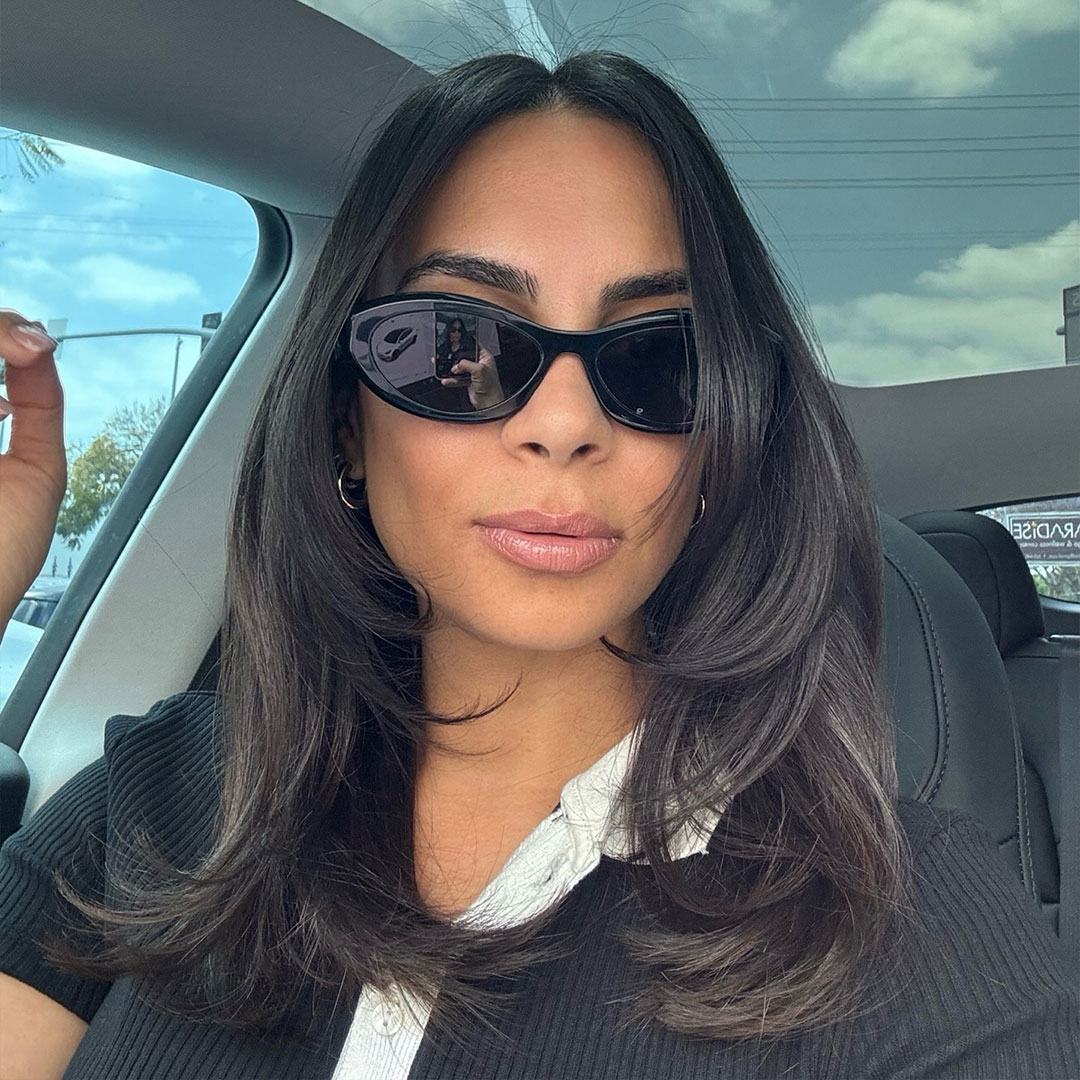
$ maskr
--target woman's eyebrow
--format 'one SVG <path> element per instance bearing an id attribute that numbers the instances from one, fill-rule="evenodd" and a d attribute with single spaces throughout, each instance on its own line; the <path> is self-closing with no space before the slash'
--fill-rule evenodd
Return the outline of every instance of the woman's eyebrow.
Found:
<path id="1" fill-rule="evenodd" d="M 535 277 L 527 271 L 507 263 L 476 254 L 441 250 L 432 252 L 404 271 L 395 291 L 399 292 L 414 281 L 427 274 L 440 273 L 496 288 L 536 300 L 539 292 Z M 671 268 L 621 278 L 604 286 L 600 293 L 600 307 L 608 307 L 628 301 L 689 291 L 688 279 L 684 270 Z"/>

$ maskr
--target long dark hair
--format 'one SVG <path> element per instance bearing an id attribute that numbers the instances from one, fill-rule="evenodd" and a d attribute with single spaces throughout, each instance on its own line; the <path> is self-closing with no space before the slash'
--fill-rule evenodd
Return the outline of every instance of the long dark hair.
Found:
<path id="1" fill-rule="evenodd" d="M 683 1033 L 731 1039 L 781 1036 L 871 1009 L 860 973 L 910 907 L 909 852 L 897 815 L 893 731 L 883 691 L 883 568 L 876 512 L 867 479 L 800 305 L 781 280 L 712 143 L 681 96 L 663 78 L 621 54 L 591 51 L 571 56 L 552 71 L 522 54 L 489 55 L 458 64 L 413 93 L 380 128 L 341 207 L 247 436 L 230 528 L 220 693 L 221 787 L 212 840 L 195 867 L 176 874 L 145 843 L 129 879 L 113 883 L 127 903 L 122 916 L 84 902 L 105 940 L 92 959 L 56 950 L 67 967 L 105 979 L 133 969 L 191 1014 L 243 1028 L 269 1029 L 287 1015 L 302 979 L 335 990 L 396 983 L 438 1005 L 437 1016 L 486 1015 L 479 982 L 546 954 L 545 916 L 512 930 L 480 931 L 432 917 L 418 897 L 413 875 L 411 783 L 416 750 L 429 723 L 465 722 L 496 707 L 456 718 L 429 714 L 422 704 L 418 677 L 420 645 L 430 617 L 377 538 L 368 513 L 347 511 L 335 492 L 336 401 L 359 390 L 350 364 L 326 360 L 349 306 L 370 287 L 380 257 L 469 138 L 499 118 L 535 110 L 572 109 L 627 125 L 651 146 L 670 184 L 687 257 L 699 358 L 697 407 L 684 461 L 661 501 L 665 510 L 687 476 L 701 475 L 708 510 L 644 609 L 648 645 L 640 654 L 603 644 L 642 675 L 641 742 L 622 796 L 658 918 L 627 930 L 622 943 L 644 974 L 638 1010 Z M 724 872 L 708 882 L 692 880 L 684 862 L 670 860 L 670 840 L 692 814 L 728 803 L 712 842 Z"/>

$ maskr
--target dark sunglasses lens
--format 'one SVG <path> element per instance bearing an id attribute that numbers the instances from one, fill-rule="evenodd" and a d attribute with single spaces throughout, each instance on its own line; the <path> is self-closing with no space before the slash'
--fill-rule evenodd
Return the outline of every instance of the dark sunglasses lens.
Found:
<path id="1" fill-rule="evenodd" d="M 628 334 L 607 344 L 599 351 L 597 359 L 600 376 L 611 393 L 631 412 L 647 421 L 666 424 L 680 424 L 692 420 L 696 390 L 697 362 L 692 333 L 689 327 L 673 326 L 648 329 Z"/>
<path id="2" fill-rule="evenodd" d="M 496 406 L 514 395 L 534 376 L 543 358 L 539 346 L 524 334 L 503 322 L 447 308 L 434 311 L 410 311 L 392 315 L 372 325 L 357 321 L 352 354 L 365 366 L 375 368 L 400 394 L 417 403 L 448 414 L 470 413 Z"/>

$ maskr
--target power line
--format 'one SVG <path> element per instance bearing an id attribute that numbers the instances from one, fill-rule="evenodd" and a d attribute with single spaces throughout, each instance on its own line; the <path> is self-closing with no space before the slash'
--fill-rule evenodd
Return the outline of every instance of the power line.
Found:
<path id="1" fill-rule="evenodd" d="M 836 242 L 814 245 L 804 243 L 776 241 L 775 246 L 784 249 L 798 251 L 827 253 L 832 252 L 855 252 L 908 251 L 915 252 L 941 250 L 956 252 L 957 244 L 944 242 L 903 244 L 892 242 L 878 242 L 861 245 L 856 243 L 844 244 Z M 1073 243 L 1040 243 L 1024 244 L 1025 247 L 1036 247 L 1042 249 L 1075 249 L 1077 244 Z"/>
<path id="2" fill-rule="evenodd" d="M 915 189 L 944 189 L 955 190 L 1004 187 L 1031 188 L 1074 187 L 1078 180 L 1060 181 L 1030 181 L 1006 179 L 974 183 L 948 183 L 945 178 L 917 182 L 891 181 L 879 183 L 866 181 L 859 178 L 824 179 L 819 181 L 803 180 L 792 181 L 778 180 L 745 180 L 745 186 L 754 190 L 774 189 L 779 190 L 830 190 L 848 188 L 860 190 Z"/>
<path id="3" fill-rule="evenodd" d="M 827 99 L 832 104 L 783 105 L 761 104 L 733 104 L 729 102 L 719 105 L 699 105 L 698 110 L 705 112 L 831 112 L 835 113 L 932 111 L 937 112 L 968 111 L 979 111 L 1069 109 L 1077 110 L 1079 104 L 1068 102 L 1050 102 L 1043 104 L 1020 103 L 1016 104 L 966 105 L 846 105 L 846 99 Z"/>
<path id="4" fill-rule="evenodd" d="M 186 233 L 179 235 L 175 233 L 145 232 L 140 231 L 136 233 L 122 233 L 107 238 L 118 243 L 126 241 L 139 241 L 145 239 L 173 239 L 187 241 L 209 241 L 228 242 L 239 241 L 254 242 L 256 238 L 249 234 Z M 31 225 L 8 225 L 5 221 L 3 230 L 7 233 L 27 233 L 90 236 L 104 236 L 104 234 L 88 232 L 85 228 L 71 227 L 59 227 L 55 228 Z"/>
<path id="5" fill-rule="evenodd" d="M 938 147 L 922 149 L 910 148 L 852 149 L 784 149 L 731 147 L 730 144 L 721 151 L 736 154 L 744 154 L 836 156 L 898 154 L 928 154 L 985 153 L 1070 152 L 1080 151 L 1080 144 L 1061 146 L 978 147 Z"/>
<path id="6" fill-rule="evenodd" d="M 909 230 L 866 232 L 839 232 L 793 233 L 787 234 L 787 239 L 803 241 L 817 241 L 842 240 L 858 238 L 881 239 L 885 240 L 930 238 L 975 241 L 972 229 L 961 231 L 947 231 Z M 977 240 L 982 241 L 989 239 L 1005 239 L 1031 237 L 1031 230 L 1019 229 L 977 230 Z"/>
<path id="7" fill-rule="evenodd" d="M 1070 183 L 1080 182 L 1080 178 L 1075 173 L 1061 172 L 1057 173 L 948 175 L 924 176 L 839 177 L 760 178 L 761 180 L 773 183 L 789 183 L 793 184 L 814 183 L 842 183 L 869 184 L 899 182 L 940 182 L 1025 181 L 1060 180 Z M 746 179 L 750 184 L 756 181 Z"/>
<path id="8" fill-rule="evenodd" d="M 1050 98 L 1069 98 L 1080 99 L 1080 91 L 1042 92 L 1008 93 L 961 95 L 910 95 L 857 97 L 857 96 L 843 98 L 833 97 L 791 96 L 763 97 L 730 97 L 723 100 L 739 102 L 805 102 L 809 103 L 834 102 L 932 101 L 939 100 L 946 101 L 973 100 L 977 101 L 988 100 Z"/>
<path id="9" fill-rule="evenodd" d="M 1043 132 L 1020 135 L 897 135 L 890 138 L 732 138 L 719 140 L 720 149 L 731 146 L 818 146 L 879 145 L 883 143 L 1002 143 L 1020 138 L 1053 138 L 1080 139 L 1078 132 Z M 1022 146 L 1015 149 L 1023 150 Z"/>
<path id="10" fill-rule="evenodd" d="M 786 138 L 767 138 L 725 139 L 721 141 L 721 146 L 749 144 L 756 145 L 798 145 L 811 144 L 815 145 L 866 144 L 925 142 L 939 143 L 1012 141 L 1022 139 L 1080 139 L 1080 135 L 1076 131 L 1061 133 L 1031 133 L 985 136 L 974 136 L 964 135 L 929 137 L 919 136 L 790 139 Z"/>
<path id="11" fill-rule="evenodd" d="M 175 219 L 144 217 L 131 217 L 116 215 L 109 216 L 65 213 L 46 211 L 5 211 L 2 218 L 6 222 L 12 219 L 37 219 L 76 220 L 85 222 L 114 225 L 137 224 L 146 224 L 167 227 L 180 227 L 197 226 L 201 228 L 237 228 L 236 223 L 227 221 L 220 222 L 208 221 L 204 219 Z"/>

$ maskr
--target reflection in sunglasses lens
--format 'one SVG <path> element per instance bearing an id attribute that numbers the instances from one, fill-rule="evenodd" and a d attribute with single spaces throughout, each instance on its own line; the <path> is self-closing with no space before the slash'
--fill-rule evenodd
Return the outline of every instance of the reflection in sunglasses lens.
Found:
<path id="1" fill-rule="evenodd" d="M 417 403 L 448 414 L 466 414 L 498 405 L 520 392 L 535 375 L 543 358 L 539 345 L 524 332 L 503 321 L 445 308 L 434 311 L 404 312 L 385 318 L 367 331 L 359 324 L 353 350 L 358 359 L 365 356 L 400 393 Z M 634 415 L 659 423 L 679 423 L 692 418 L 697 363 L 689 330 L 682 327 L 658 327 L 628 334 L 605 345 L 597 355 L 600 377 L 610 393 Z"/>

